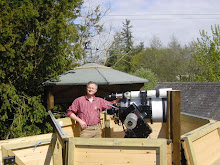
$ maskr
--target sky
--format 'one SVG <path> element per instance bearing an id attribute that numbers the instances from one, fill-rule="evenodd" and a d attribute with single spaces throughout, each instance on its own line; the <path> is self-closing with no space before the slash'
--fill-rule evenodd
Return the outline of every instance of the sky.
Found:
<path id="1" fill-rule="evenodd" d="M 150 42 L 154 36 L 158 37 L 161 41 L 165 47 L 171 40 L 173 35 L 181 45 L 186 45 L 192 41 L 196 40 L 200 35 L 200 31 L 205 30 L 211 36 L 211 25 L 215 25 L 219 23 L 220 19 L 220 0 L 87 0 L 89 3 L 94 5 L 101 4 L 103 11 L 109 7 L 111 8 L 107 13 L 102 19 L 102 20 L 106 34 L 114 34 L 115 31 L 119 31 L 122 27 L 122 22 L 125 22 L 125 19 L 130 19 L 132 27 L 132 34 L 134 38 L 134 43 L 137 44 L 144 41 L 145 46 L 149 46 Z M 108 28 L 111 27 L 111 30 Z"/>

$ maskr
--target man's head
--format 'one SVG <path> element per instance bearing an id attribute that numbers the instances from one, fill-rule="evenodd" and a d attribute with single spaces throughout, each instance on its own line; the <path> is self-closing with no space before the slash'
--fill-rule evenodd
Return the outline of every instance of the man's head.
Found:
<path id="1" fill-rule="evenodd" d="M 88 81 L 87 88 L 87 94 L 88 96 L 92 96 L 95 95 L 96 91 L 97 93 L 98 85 L 94 82 L 90 81 L 89 83 Z"/>

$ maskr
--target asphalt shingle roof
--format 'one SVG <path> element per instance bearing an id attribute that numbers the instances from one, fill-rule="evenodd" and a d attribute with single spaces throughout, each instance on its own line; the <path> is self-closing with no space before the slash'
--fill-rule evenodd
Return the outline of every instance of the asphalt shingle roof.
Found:
<path id="1" fill-rule="evenodd" d="M 210 118 L 216 120 L 220 120 L 220 83 L 218 82 L 171 82 L 168 82 L 164 83 L 158 83 L 155 88 L 155 89 L 164 88 L 171 88 L 174 90 L 180 90 L 181 92 L 181 111 L 187 113 L 199 116 Z"/>
<path id="2" fill-rule="evenodd" d="M 94 63 L 88 63 L 84 65 L 73 70 L 67 71 L 67 72 L 60 75 L 58 81 L 48 81 L 44 82 L 45 87 L 46 86 L 55 85 L 86 85 L 89 81 L 93 81 L 100 85 L 104 85 L 123 84 L 143 83 L 148 82 L 148 80 L 135 76 L 116 70 L 109 67 L 105 67 L 105 66 Z"/>

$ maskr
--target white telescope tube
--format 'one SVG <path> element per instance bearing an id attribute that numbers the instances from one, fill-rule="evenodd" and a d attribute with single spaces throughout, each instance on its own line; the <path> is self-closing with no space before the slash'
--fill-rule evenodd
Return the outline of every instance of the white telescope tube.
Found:
<path id="1" fill-rule="evenodd" d="M 135 98 L 140 98 L 140 91 L 129 91 L 131 92 L 126 92 L 124 93 L 124 97 L 128 99 Z"/>
<path id="2" fill-rule="evenodd" d="M 154 90 L 146 90 L 146 94 L 146 97 L 149 98 L 153 98 L 158 97 L 163 98 L 167 98 L 167 91 L 172 90 L 172 88 L 160 88 L 162 89 Z M 140 95 L 141 91 L 131 91 L 130 92 L 126 92 L 124 93 L 124 97 L 128 99 L 135 98 L 140 98 Z M 145 92 L 145 91 L 143 91 L 141 92 Z"/>
<path id="3" fill-rule="evenodd" d="M 151 99 L 152 111 L 152 121 L 155 122 L 163 122 L 164 120 L 165 118 L 166 120 L 167 115 L 166 117 L 167 113 L 167 105 L 165 100 L 163 103 L 162 98 L 153 98 Z"/>
<path id="4" fill-rule="evenodd" d="M 171 88 L 162 88 L 160 89 L 159 90 L 159 97 L 163 98 L 167 98 L 167 91 L 171 91 L 173 89 Z"/>

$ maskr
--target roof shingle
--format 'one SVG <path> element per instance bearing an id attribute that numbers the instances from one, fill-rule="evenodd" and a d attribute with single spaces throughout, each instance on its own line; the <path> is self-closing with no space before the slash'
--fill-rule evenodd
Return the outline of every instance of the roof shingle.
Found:
<path id="1" fill-rule="evenodd" d="M 210 118 L 216 120 L 220 120 L 220 83 L 218 82 L 167 82 L 165 83 L 158 83 L 155 88 L 155 89 L 164 88 L 171 88 L 174 90 L 180 90 L 181 92 L 181 111 L 187 113 L 204 117 Z"/>
<path id="2" fill-rule="evenodd" d="M 122 84 L 126 84 L 143 83 L 148 82 L 148 80 L 129 74 L 113 69 L 109 67 L 105 67 L 105 66 L 94 63 L 87 63 L 87 64 L 69 71 L 60 75 L 59 76 L 59 80 L 57 81 L 49 81 L 49 80 L 43 83 L 45 86 L 56 85 L 86 85 L 89 81 L 93 81 L 97 83 L 99 85 L 105 85 Z"/>

